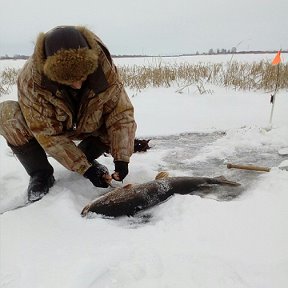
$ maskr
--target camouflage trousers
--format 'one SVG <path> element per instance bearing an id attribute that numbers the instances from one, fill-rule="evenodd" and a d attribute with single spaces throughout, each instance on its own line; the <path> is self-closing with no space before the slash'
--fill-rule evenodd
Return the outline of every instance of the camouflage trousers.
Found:
<path id="1" fill-rule="evenodd" d="M 0 135 L 2 135 L 10 145 L 16 146 L 20 146 L 30 141 L 34 137 L 28 127 L 24 118 L 18 102 L 16 101 L 9 100 L 0 103 Z"/>

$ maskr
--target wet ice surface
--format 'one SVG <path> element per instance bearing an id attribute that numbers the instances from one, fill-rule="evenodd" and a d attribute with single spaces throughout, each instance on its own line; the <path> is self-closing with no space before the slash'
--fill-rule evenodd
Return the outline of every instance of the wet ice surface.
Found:
<path id="1" fill-rule="evenodd" d="M 216 185 L 210 188 L 207 196 L 216 200 L 223 201 L 232 200 L 244 193 L 248 186 L 252 184 L 261 174 L 266 172 L 262 172 L 234 169 L 227 169 L 227 163 L 273 167 L 278 166 L 283 159 L 278 153 L 278 148 L 270 145 L 260 145 L 255 147 L 255 145 L 246 146 L 241 149 L 241 146 L 232 153 L 226 157 L 217 157 L 217 152 L 215 157 L 213 157 L 213 152 L 211 157 L 201 157 L 201 153 L 205 154 L 205 148 L 209 147 L 213 151 L 215 142 L 225 136 L 226 132 L 214 132 L 212 133 L 190 133 L 161 137 L 156 137 L 151 140 L 152 149 L 167 150 L 167 154 L 163 157 L 163 161 L 159 170 L 176 171 L 180 175 L 194 176 L 213 177 L 222 175 L 229 180 L 238 182 L 242 185 L 238 187 L 224 186 L 220 186 Z"/>
<path id="2" fill-rule="evenodd" d="M 150 143 L 152 149 L 144 153 L 149 153 L 149 151 L 158 151 L 164 155 L 158 169 L 160 171 L 169 171 L 171 176 L 215 177 L 222 175 L 229 180 L 237 182 L 242 186 L 227 186 L 213 185 L 204 189 L 193 193 L 202 197 L 216 200 L 217 201 L 236 201 L 239 197 L 244 196 L 249 187 L 259 179 L 265 172 L 261 172 L 227 168 L 227 163 L 242 164 L 269 167 L 277 167 L 282 160 L 283 162 L 283 156 L 278 154 L 279 147 L 271 145 L 254 145 L 238 145 L 236 150 L 232 152 L 225 154 L 229 149 L 229 140 L 225 140 L 226 132 L 217 132 L 208 133 L 188 133 L 176 135 L 162 136 L 152 137 Z M 153 221 L 153 212 L 155 207 L 139 212 L 133 217 L 126 219 L 127 223 L 130 228 L 136 228 L 140 225 Z M 217 150 L 218 144 L 218 140 L 223 140 L 220 149 L 224 150 L 225 157 L 221 157 L 221 153 L 213 153 L 213 149 Z"/>

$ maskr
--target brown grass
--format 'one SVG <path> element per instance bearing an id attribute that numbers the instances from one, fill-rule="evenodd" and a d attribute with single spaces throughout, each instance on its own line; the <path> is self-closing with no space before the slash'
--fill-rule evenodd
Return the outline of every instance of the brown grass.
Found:
<path id="1" fill-rule="evenodd" d="M 16 84 L 17 78 L 17 77 L 19 70 L 14 68 L 5 68 L 0 74 L 0 96 L 4 94 L 9 94 L 12 86 Z"/>
<path id="2" fill-rule="evenodd" d="M 238 90 L 259 90 L 270 91 L 274 90 L 277 80 L 279 89 L 288 88 L 288 64 L 282 64 L 279 66 L 272 66 L 270 62 L 265 61 L 250 63 L 242 63 L 234 61 L 227 63 L 206 63 L 192 64 L 186 63 L 170 65 L 160 65 L 156 67 L 144 66 L 123 66 L 119 68 L 123 80 L 126 86 L 132 89 L 141 90 L 148 87 L 169 87 L 173 85 L 178 87 L 177 91 L 180 92 L 185 88 L 193 85 L 200 90 L 205 91 L 205 84 L 213 84 L 219 86 L 232 88 Z M 278 69 L 279 67 L 279 78 L 277 79 Z"/>
<path id="3" fill-rule="evenodd" d="M 262 90 L 268 92 L 273 91 L 277 83 L 279 89 L 283 89 L 288 88 L 288 65 L 283 63 L 278 66 L 272 66 L 270 62 L 264 61 L 249 63 L 244 63 L 235 61 L 231 61 L 226 63 L 204 63 L 192 64 L 188 63 L 176 64 L 162 64 L 161 59 L 155 65 L 138 65 L 130 66 L 126 65 L 117 67 L 120 73 L 125 86 L 138 91 L 151 87 L 176 87 L 176 91 L 180 93 L 186 88 L 192 87 L 196 87 L 200 94 L 214 92 L 206 88 L 208 84 L 231 88 L 238 90 Z M 18 70 L 14 68 L 8 68 L 0 73 L 0 95 L 9 93 L 11 86 L 16 84 Z"/>

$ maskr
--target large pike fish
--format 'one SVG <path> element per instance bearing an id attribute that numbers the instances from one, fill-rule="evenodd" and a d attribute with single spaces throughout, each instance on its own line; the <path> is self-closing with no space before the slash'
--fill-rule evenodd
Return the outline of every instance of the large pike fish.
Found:
<path id="1" fill-rule="evenodd" d="M 204 188 L 205 187 L 213 185 L 220 185 L 239 186 L 239 183 L 227 180 L 224 176 L 211 178 L 207 177 L 169 177 L 167 172 L 160 172 L 153 181 L 135 185 L 129 184 L 123 187 L 116 188 L 113 190 L 101 196 L 89 204 L 85 206 L 81 213 L 82 216 L 86 216 L 90 212 L 114 217 L 126 215 L 131 216 L 140 211 L 158 204 L 164 201 L 174 194 L 196 194 L 195 192 Z"/>

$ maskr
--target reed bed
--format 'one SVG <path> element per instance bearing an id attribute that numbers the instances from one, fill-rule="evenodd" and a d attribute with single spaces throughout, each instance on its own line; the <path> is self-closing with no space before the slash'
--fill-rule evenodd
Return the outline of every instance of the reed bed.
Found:
<path id="1" fill-rule="evenodd" d="M 16 84 L 17 78 L 19 71 L 18 69 L 12 68 L 5 68 L 0 74 L 0 96 L 4 94 L 9 94 L 12 86 Z"/>
<path id="2" fill-rule="evenodd" d="M 164 64 L 161 60 L 152 64 L 134 65 L 127 65 L 119 66 L 118 69 L 125 86 L 131 89 L 138 91 L 151 87 L 175 87 L 177 92 L 181 93 L 186 88 L 194 86 L 198 89 L 201 94 L 211 92 L 211 90 L 204 88 L 210 84 L 230 88 L 237 90 L 262 90 L 268 92 L 278 89 L 284 89 L 288 88 L 288 65 L 283 63 L 279 65 L 273 66 L 269 61 L 264 61 L 249 63 L 244 63 L 235 61 L 231 61 L 226 63 L 198 63 L 194 64 L 188 63 L 184 63 Z M 16 85 L 18 70 L 14 68 L 6 68 L 0 75 L 0 96 L 9 93 L 11 86 Z"/>
<path id="3" fill-rule="evenodd" d="M 270 91 L 274 90 L 277 84 L 277 89 L 281 89 L 288 88 L 288 64 L 283 64 L 276 66 L 272 66 L 270 62 L 264 61 L 249 63 L 243 63 L 235 61 L 227 63 L 202 63 L 194 64 L 186 63 L 170 65 L 161 64 L 155 67 L 151 66 L 125 66 L 119 67 L 120 74 L 126 86 L 132 89 L 141 90 L 150 87 L 165 87 L 176 86 L 179 93 L 184 88 L 194 85 L 197 87 L 203 87 L 207 84 L 211 84 L 224 87 L 232 88 L 238 90 L 259 90 Z"/>

